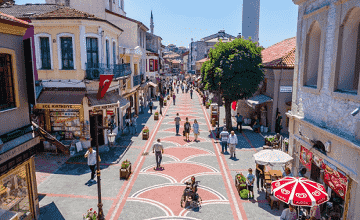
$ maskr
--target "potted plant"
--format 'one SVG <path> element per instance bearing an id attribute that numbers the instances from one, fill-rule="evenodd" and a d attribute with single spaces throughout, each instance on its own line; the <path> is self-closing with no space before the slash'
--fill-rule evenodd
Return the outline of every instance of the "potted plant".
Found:
<path id="1" fill-rule="evenodd" d="M 123 178 L 128 179 L 131 173 L 131 162 L 127 160 L 126 160 L 122 162 L 120 170 L 120 178 Z"/>
<path id="2" fill-rule="evenodd" d="M 98 215 L 96 211 L 91 208 L 90 209 L 86 211 L 88 212 L 84 214 L 83 217 L 84 220 L 96 220 L 98 219 Z"/>
<path id="3" fill-rule="evenodd" d="M 167 101 L 166 98 L 163 102 L 164 106 L 167 106 Z"/>
<path id="4" fill-rule="evenodd" d="M 241 193 L 239 192 L 243 189 L 246 189 L 247 188 L 246 185 L 246 177 L 241 173 L 240 173 L 236 175 L 235 178 L 235 185 L 239 193 Z"/>
<path id="5" fill-rule="evenodd" d="M 143 140 L 148 140 L 149 136 L 149 128 L 145 126 L 142 131 L 142 134 Z"/>
<path id="6" fill-rule="evenodd" d="M 266 137 L 265 138 L 265 145 L 270 146 L 272 146 L 272 144 L 275 140 L 275 137 L 273 136 L 268 136 Z"/>
<path id="7" fill-rule="evenodd" d="M 249 190 L 245 189 L 244 189 L 240 191 L 239 194 L 242 200 L 243 199 L 248 199 Z"/>
<path id="8" fill-rule="evenodd" d="M 158 120 L 159 118 L 159 112 L 157 110 L 154 115 L 154 120 Z"/>

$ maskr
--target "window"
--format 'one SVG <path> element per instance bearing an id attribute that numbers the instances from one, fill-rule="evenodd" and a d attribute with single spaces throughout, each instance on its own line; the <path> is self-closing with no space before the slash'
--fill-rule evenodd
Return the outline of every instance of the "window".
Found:
<path id="1" fill-rule="evenodd" d="M 320 46 L 321 34 L 321 30 L 318 22 L 316 20 L 312 25 L 308 34 L 307 33 L 306 46 L 306 51 L 305 56 L 306 56 L 304 76 L 304 85 L 310 87 L 317 88 L 318 72 L 319 64 Z"/>
<path id="2" fill-rule="evenodd" d="M 149 70 L 150 72 L 154 72 L 154 61 L 155 60 L 151 59 L 149 61 Z"/>
<path id="3" fill-rule="evenodd" d="M 66 70 L 70 69 L 74 69 L 73 52 L 72 37 L 61 37 L 61 57 L 62 69 Z"/>
<path id="4" fill-rule="evenodd" d="M 336 72 L 335 85 L 335 91 L 356 94 L 358 94 L 359 75 L 360 69 L 360 10 L 352 10 L 348 17 L 344 22 L 344 24 L 340 26 L 339 35 L 338 50 L 338 54 L 335 74 Z"/>
<path id="5" fill-rule="evenodd" d="M 87 59 L 87 64 L 89 68 L 96 67 L 97 67 L 99 62 L 98 51 L 98 40 L 97 38 L 93 38 L 87 37 L 86 40 Z"/>
<path id="6" fill-rule="evenodd" d="M 109 40 L 106 40 L 106 60 L 107 68 L 110 68 L 110 61 L 109 46 Z"/>
<path id="7" fill-rule="evenodd" d="M 158 71 L 158 60 L 155 60 L 155 71 Z"/>
<path id="8" fill-rule="evenodd" d="M 113 42 L 113 64 L 116 65 L 116 44 L 117 43 Z"/>
<path id="9" fill-rule="evenodd" d="M 13 77 L 12 62 L 11 55 L 9 54 L 4 54 L 0 53 L 0 110 L 4 110 L 17 107 L 16 106 L 15 99 L 14 86 Z"/>
<path id="10" fill-rule="evenodd" d="M 124 2 L 125 1 L 121 0 L 121 9 L 124 10 Z"/>
<path id="11" fill-rule="evenodd" d="M 40 37 L 40 46 L 41 58 L 40 56 L 41 62 L 41 69 L 51 69 L 50 46 L 49 42 L 49 38 L 47 37 Z"/>

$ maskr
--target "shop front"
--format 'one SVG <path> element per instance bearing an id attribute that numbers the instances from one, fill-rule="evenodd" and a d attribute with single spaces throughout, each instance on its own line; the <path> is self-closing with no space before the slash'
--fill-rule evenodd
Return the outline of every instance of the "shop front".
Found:
<path id="1" fill-rule="evenodd" d="M 85 95 L 86 91 L 43 91 L 40 95 L 34 111 L 38 119 L 39 126 L 55 137 L 66 145 L 69 145 L 72 141 L 76 140 L 80 140 L 84 135 L 83 133 L 84 113 L 82 105 L 82 100 Z"/>
<path id="2" fill-rule="evenodd" d="M 353 216 L 357 216 L 357 209 L 356 198 L 359 194 L 356 189 L 358 184 L 357 176 L 351 168 L 354 165 L 351 158 L 355 158 L 358 153 L 355 148 L 349 146 L 346 141 L 342 141 L 339 137 L 309 123 L 302 120 L 294 120 L 295 135 L 290 136 L 290 145 L 289 154 L 295 158 L 293 166 L 293 173 L 297 174 L 305 167 L 307 171 L 305 177 L 324 185 L 327 190 L 330 200 L 321 206 L 322 216 L 326 218 L 332 217 L 332 219 L 354 219 Z"/>
<path id="3" fill-rule="evenodd" d="M 120 96 L 117 91 L 112 91 L 107 93 L 100 101 L 96 97 L 97 94 L 86 94 L 86 102 L 84 99 L 84 111 L 89 113 L 86 115 L 85 113 L 85 122 L 88 126 L 86 137 L 90 142 L 91 146 L 95 146 L 95 135 L 96 137 L 95 124 L 96 118 L 97 116 L 98 126 L 101 127 L 113 127 L 112 131 L 110 130 L 105 130 L 97 132 L 98 143 L 100 146 L 108 143 L 107 135 L 111 132 L 117 134 L 119 130 L 119 126 L 121 126 L 122 122 L 121 118 L 125 109 L 129 106 L 129 102 L 125 99 Z"/>
<path id="4" fill-rule="evenodd" d="M 11 141 L 5 144 L 9 145 L 17 145 L 11 149 L 0 154 L 0 219 L 12 219 L 16 220 L 23 219 L 38 219 L 40 213 L 35 172 L 35 164 L 34 160 L 35 150 L 34 146 L 40 142 L 39 137 L 34 137 L 17 146 L 18 141 Z M 1 148 L 3 148 L 4 144 Z"/>

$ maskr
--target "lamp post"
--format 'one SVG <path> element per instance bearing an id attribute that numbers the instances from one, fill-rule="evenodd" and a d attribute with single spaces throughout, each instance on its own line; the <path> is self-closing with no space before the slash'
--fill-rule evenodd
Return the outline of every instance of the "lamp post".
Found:
<path id="1" fill-rule="evenodd" d="M 98 214 L 99 220 L 105 220 L 104 215 L 102 207 L 103 206 L 101 198 L 101 185 L 100 170 L 99 157 L 99 153 L 98 134 L 99 130 L 106 129 L 110 129 L 112 132 L 112 126 L 108 127 L 99 127 L 98 124 L 98 117 L 96 113 L 94 111 L 94 115 L 96 115 L 95 120 L 95 137 L 96 157 L 97 176 L 97 180 L 98 196 Z M 113 143 L 115 139 L 115 133 L 114 135 L 111 131 L 111 135 L 109 135 L 108 140 L 109 138 L 109 142 Z"/>
<path id="2" fill-rule="evenodd" d="M 221 83 L 219 81 L 219 85 L 218 94 L 219 92 L 218 101 L 218 119 L 217 132 L 216 137 L 219 138 L 220 136 L 219 124 L 220 114 L 220 100 L 221 96 L 220 87 Z"/>

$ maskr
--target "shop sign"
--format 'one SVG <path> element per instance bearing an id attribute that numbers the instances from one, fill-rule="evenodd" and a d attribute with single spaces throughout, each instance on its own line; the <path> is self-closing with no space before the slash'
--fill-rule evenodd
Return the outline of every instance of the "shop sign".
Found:
<path id="1" fill-rule="evenodd" d="M 107 110 L 107 115 L 114 115 L 114 111 L 112 110 Z"/>
<path id="2" fill-rule="evenodd" d="M 328 185 L 331 189 L 343 199 L 345 200 L 346 190 L 347 192 L 348 180 L 346 174 L 336 168 L 336 167 L 325 160 L 323 160 L 322 170 L 323 168 L 324 170 L 324 183 Z"/>
<path id="3" fill-rule="evenodd" d="M 283 93 L 288 93 L 292 92 L 292 86 L 280 86 L 280 92 Z"/>
<path id="4" fill-rule="evenodd" d="M 79 109 L 82 107 L 79 105 L 73 105 L 57 104 L 37 104 L 36 107 L 38 109 Z"/>
<path id="5" fill-rule="evenodd" d="M 301 163 L 309 170 L 311 170 L 311 165 L 313 157 L 313 153 L 311 152 L 306 148 L 302 146 L 301 145 L 300 159 Z"/>
<path id="6" fill-rule="evenodd" d="M 40 141 L 39 137 L 38 137 L 31 139 L 31 140 L 24 143 L 8 151 L 1 155 L 0 160 L 0 164 L 1 164 L 12 158 L 21 153 L 27 150 L 37 144 L 41 142 Z"/>
<path id="7" fill-rule="evenodd" d="M 12 140 L 24 135 L 28 133 L 33 131 L 32 125 L 28 125 L 11 132 L 10 132 L 0 136 L 0 143 L 5 143 Z"/>
<path id="8" fill-rule="evenodd" d="M 112 108 L 118 108 L 120 103 L 116 103 L 116 104 L 105 105 L 101 106 L 95 106 L 91 108 L 96 111 L 97 110 L 107 109 Z"/>
<path id="9" fill-rule="evenodd" d="M 79 112 L 50 112 L 50 116 L 79 116 Z"/>

